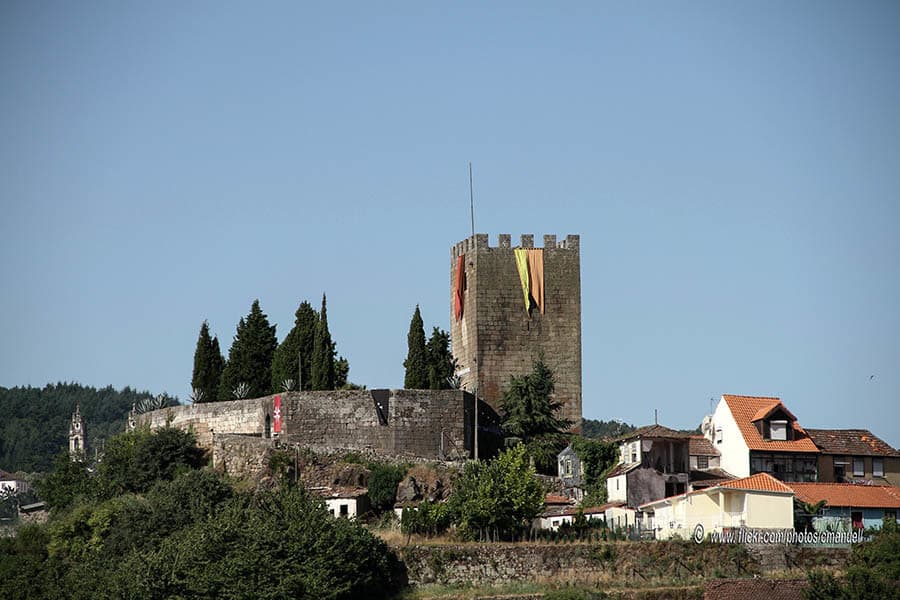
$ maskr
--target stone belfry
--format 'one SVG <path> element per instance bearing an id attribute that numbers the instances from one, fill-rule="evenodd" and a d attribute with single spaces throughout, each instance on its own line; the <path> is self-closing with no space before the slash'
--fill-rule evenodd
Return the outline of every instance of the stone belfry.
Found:
<path id="1" fill-rule="evenodd" d="M 69 453 L 71 459 L 82 458 L 86 456 L 87 451 L 86 436 L 86 432 L 83 418 L 80 412 L 80 407 L 77 403 L 75 409 L 72 415 L 69 431 Z"/>
<path id="2" fill-rule="evenodd" d="M 487 234 L 477 234 L 451 247 L 450 294 L 452 352 L 457 361 L 462 386 L 471 392 L 477 387 L 478 396 L 497 410 L 511 377 L 530 373 L 533 362 L 541 356 L 555 375 L 555 399 L 563 404 L 560 416 L 573 422 L 573 431 L 580 431 L 582 414 L 581 313 L 580 274 L 580 236 L 571 234 L 558 242 L 556 235 L 543 235 L 543 248 L 534 248 L 534 235 L 521 235 L 519 246 L 513 247 L 510 234 L 499 234 L 497 247 L 490 247 Z"/>

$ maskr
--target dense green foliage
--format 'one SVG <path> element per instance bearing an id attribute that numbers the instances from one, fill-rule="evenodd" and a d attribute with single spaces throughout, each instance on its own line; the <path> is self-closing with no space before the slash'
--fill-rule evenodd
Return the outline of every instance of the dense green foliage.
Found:
<path id="1" fill-rule="evenodd" d="M 190 460 L 181 460 L 198 452 L 193 444 L 188 448 L 182 443 L 192 438 L 173 435 L 174 429 L 154 433 L 125 434 L 110 441 L 112 466 L 88 476 L 89 492 L 69 499 L 67 509 L 57 504 L 47 525 L 21 527 L 16 538 L 0 539 L 0 598 L 101 598 L 391 598 L 405 583 L 404 568 L 384 544 L 355 522 L 330 517 L 322 503 L 295 486 L 255 493 L 237 492 L 223 476 L 212 471 L 195 469 Z M 159 476 L 155 481 L 137 471 L 144 469 Z M 65 479 L 61 473 L 54 472 L 50 478 Z"/>
<path id="2" fill-rule="evenodd" d="M 247 386 L 241 397 L 254 398 L 270 394 L 272 390 L 272 377 L 271 373 L 273 356 L 277 347 L 276 326 L 270 325 L 267 317 L 262 311 L 258 300 L 254 300 L 248 317 L 240 319 L 224 370 L 222 374 L 218 398 L 222 400 L 234 399 L 237 388 L 243 384 Z"/>
<path id="3" fill-rule="evenodd" d="M 404 389 L 429 389 L 429 377 L 426 350 L 426 341 L 424 331 L 424 326 L 419 307 L 417 304 L 411 320 L 407 339 L 408 343 L 408 354 L 403 364 L 405 369 Z"/>
<path id="4" fill-rule="evenodd" d="M 858 600 L 900 598 L 900 527 L 894 519 L 885 519 L 882 529 L 872 532 L 871 540 L 853 546 L 850 561 L 842 579 L 837 579 L 830 572 L 816 570 L 808 574 L 809 587 L 804 593 L 808 600 L 840 599 L 845 600 Z"/>
<path id="5" fill-rule="evenodd" d="M 491 462 L 471 462 L 466 464 L 462 477 L 456 482 L 450 502 L 453 518 L 463 536 L 470 539 L 477 539 L 486 532 L 495 532 L 502 536 L 517 534 L 529 526 L 531 521 L 540 511 L 543 501 L 543 491 L 523 445 L 519 445 L 502 452 Z"/>
<path id="6" fill-rule="evenodd" d="M 209 402 L 217 400 L 224 364 L 224 358 L 221 353 L 217 337 L 210 337 L 208 322 L 204 320 L 200 330 L 194 356 L 194 363 L 191 382 L 194 402 Z"/>
<path id="7" fill-rule="evenodd" d="M 618 461 L 618 448 L 614 443 L 592 439 L 586 439 L 582 437 L 573 437 L 571 444 L 582 465 L 583 475 L 583 487 L 586 493 L 583 506 L 599 505 L 605 503 L 607 499 L 606 480 L 606 474 Z"/>
<path id="8" fill-rule="evenodd" d="M 128 387 L 117 391 L 110 386 L 100 389 L 73 383 L 56 383 L 41 388 L 29 387 L 0 388 L 0 468 L 7 471 L 44 472 L 50 470 L 58 453 L 68 447 L 68 432 L 72 414 L 77 403 L 84 418 L 90 455 L 107 438 L 124 430 L 127 415 L 133 405 L 153 399 L 153 395 L 146 391 L 139 392 Z M 163 401 L 169 405 L 176 405 L 178 400 L 163 394 Z"/>
<path id="9" fill-rule="evenodd" d="M 582 435 L 586 438 L 614 438 L 631 432 L 637 429 L 632 425 L 620 421 L 613 420 L 607 421 L 584 418 L 582 421 Z"/>
<path id="10" fill-rule="evenodd" d="M 324 293 L 314 336 L 310 378 L 311 390 L 328 390 L 335 389 L 335 347 L 328 328 L 326 298 Z"/>
<path id="11" fill-rule="evenodd" d="M 295 313 L 295 321 L 294 326 L 278 347 L 274 356 L 272 368 L 272 386 L 274 390 L 281 391 L 286 381 L 292 382 L 291 389 L 296 391 L 301 384 L 303 390 L 311 390 L 311 368 L 316 327 L 318 322 L 318 315 L 309 302 L 302 301 Z"/>
<path id="12" fill-rule="evenodd" d="M 378 510 L 390 510 L 394 506 L 398 484 L 403 480 L 407 470 L 406 467 L 382 464 L 374 464 L 370 466 L 370 471 L 368 487 L 368 495 L 373 507 Z"/>
<path id="13" fill-rule="evenodd" d="M 553 399 L 554 385 L 553 373 L 541 358 L 533 364 L 531 373 L 518 377 L 512 375 L 508 388 L 501 403 L 502 429 L 507 436 L 516 437 L 523 441 L 539 472 L 552 475 L 556 475 L 558 453 L 569 443 L 563 431 L 571 425 L 569 421 L 559 418 L 555 415 L 562 407 L 561 403 Z"/>
<path id="14" fill-rule="evenodd" d="M 426 358 L 428 373 L 428 385 L 430 389 L 451 389 L 450 378 L 454 375 L 457 366 L 456 361 L 452 354 L 449 333 L 435 326 L 431 336 L 426 344 Z"/>

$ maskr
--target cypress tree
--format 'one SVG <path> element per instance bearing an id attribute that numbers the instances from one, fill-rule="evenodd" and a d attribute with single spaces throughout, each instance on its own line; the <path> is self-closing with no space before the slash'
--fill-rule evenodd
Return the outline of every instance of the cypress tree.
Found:
<path id="1" fill-rule="evenodd" d="M 240 319 L 237 329 L 222 376 L 219 395 L 220 399 L 233 399 L 233 391 L 239 384 L 246 383 L 249 387 L 246 397 L 253 398 L 267 395 L 272 392 L 272 360 L 277 347 L 276 326 L 269 324 L 267 317 L 260 309 L 259 301 L 255 300 L 247 317 Z"/>
<path id="2" fill-rule="evenodd" d="M 406 370 L 404 385 L 405 389 L 425 389 L 429 388 L 426 346 L 423 322 L 418 304 L 411 320 L 408 336 L 408 355 L 403 364 Z"/>
<path id="3" fill-rule="evenodd" d="M 298 379 L 305 391 L 311 389 L 311 366 L 316 328 L 319 318 L 317 313 L 307 301 L 303 301 L 295 313 L 295 322 L 294 326 L 276 350 L 273 360 L 272 373 L 272 389 L 279 392 L 282 388 L 282 383 L 287 379 L 293 380 L 293 389 L 298 389 Z M 298 366 L 300 370 L 300 377 L 298 378 Z M 302 356 L 301 364 L 297 365 Z"/>
<path id="4" fill-rule="evenodd" d="M 205 319 L 201 326 L 195 351 L 191 384 L 195 397 L 194 402 L 211 402 L 217 399 L 224 360 L 219 349 L 217 338 L 210 338 L 208 323 Z"/>
<path id="5" fill-rule="evenodd" d="M 335 351 L 328 327 L 327 319 L 326 298 L 323 293 L 322 305 L 315 331 L 310 379 L 311 379 L 311 390 L 329 390 L 334 389 L 335 379 Z"/>
<path id="6" fill-rule="evenodd" d="M 436 390 L 450 388 L 449 378 L 453 375 L 456 369 L 456 361 L 451 352 L 449 333 L 434 326 L 432 334 L 426 345 L 426 354 L 429 388 Z"/>

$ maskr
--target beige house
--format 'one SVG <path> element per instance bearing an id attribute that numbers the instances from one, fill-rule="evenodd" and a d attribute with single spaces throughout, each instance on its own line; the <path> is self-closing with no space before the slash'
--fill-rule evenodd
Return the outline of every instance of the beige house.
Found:
<path id="1" fill-rule="evenodd" d="M 748 477 L 727 481 L 712 487 L 643 504 L 640 508 L 649 518 L 646 523 L 654 529 L 657 540 L 677 537 L 687 539 L 693 536 L 698 525 L 702 525 L 702 533 L 706 534 L 739 528 L 772 530 L 793 529 L 793 490 L 770 475 L 762 472 Z"/>

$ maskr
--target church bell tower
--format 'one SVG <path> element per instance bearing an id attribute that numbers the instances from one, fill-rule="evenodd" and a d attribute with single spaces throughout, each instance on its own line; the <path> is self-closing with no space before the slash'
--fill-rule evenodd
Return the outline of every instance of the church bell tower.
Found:
<path id="1" fill-rule="evenodd" d="M 86 444 L 86 435 L 84 421 L 80 411 L 80 407 L 77 403 L 75 409 L 72 415 L 69 431 L 69 453 L 72 460 L 85 457 L 87 449 Z"/>

